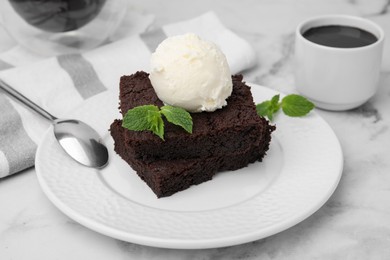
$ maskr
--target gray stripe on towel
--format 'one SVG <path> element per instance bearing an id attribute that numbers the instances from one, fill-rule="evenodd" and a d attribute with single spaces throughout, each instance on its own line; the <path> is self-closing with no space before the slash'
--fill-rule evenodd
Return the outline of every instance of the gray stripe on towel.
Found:
<path id="1" fill-rule="evenodd" d="M 93 67 L 91 63 L 85 59 L 82 55 L 78 54 L 65 54 L 57 57 L 58 62 L 61 67 L 68 73 L 71 78 L 73 82 L 75 87 L 83 98 L 86 99 L 97 94 L 102 92 L 106 90 L 106 88 L 100 80 Z"/>
<path id="2" fill-rule="evenodd" d="M 167 36 L 163 30 L 164 29 L 160 28 L 155 30 L 141 34 L 140 36 L 143 41 L 151 52 L 154 52 L 157 47 Z"/>
<path id="3" fill-rule="evenodd" d="M 35 151 L 36 153 L 37 146 L 31 138 L 30 138 L 25 130 L 20 116 L 10 102 L 3 93 L 0 93 L 0 110 L 2 115 L 0 117 L 0 150 L 4 153 L 9 165 L 9 175 L 13 174 L 30 167 L 34 165 Z"/>
<path id="4" fill-rule="evenodd" d="M 3 70 L 8 69 L 13 67 L 14 66 L 0 59 L 0 71 Z"/>

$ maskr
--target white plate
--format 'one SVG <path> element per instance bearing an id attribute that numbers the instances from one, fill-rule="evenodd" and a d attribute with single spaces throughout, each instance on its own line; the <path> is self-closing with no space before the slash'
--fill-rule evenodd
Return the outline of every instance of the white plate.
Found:
<path id="1" fill-rule="evenodd" d="M 118 110 L 118 94 L 105 92 L 87 101 L 68 116 L 83 120 L 93 126 L 102 136 L 110 151 L 110 159 L 109 166 L 101 170 L 97 170 L 81 166 L 68 157 L 55 141 L 51 129 L 46 133 L 36 155 L 36 170 L 41 187 L 51 201 L 62 211 L 72 219 L 93 230 L 121 240 L 150 246 L 187 249 L 220 247 L 234 245 L 260 239 L 282 231 L 302 221 L 321 207 L 328 199 L 335 189 L 341 176 L 343 165 L 342 151 L 334 133 L 325 121 L 314 112 L 303 118 L 289 118 L 280 113 L 275 122 L 277 129 L 273 134 L 270 150 L 262 162 L 252 164 L 248 167 L 236 171 L 219 173 L 211 181 L 195 186 L 166 198 L 157 199 L 151 190 L 113 150 L 113 142 L 107 129 L 114 118 L 120 118 Z M 256 103 L 271 98 L 276 92 L 266 88 L 252 84 L 252 92 Z"/>

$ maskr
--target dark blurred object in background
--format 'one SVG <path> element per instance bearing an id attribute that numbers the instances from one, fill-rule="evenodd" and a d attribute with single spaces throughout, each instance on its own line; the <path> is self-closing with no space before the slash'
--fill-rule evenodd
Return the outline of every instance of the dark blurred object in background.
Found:
<path id="1" fill-rule="evenodd" d="M 92 49 L 109 41 L 109 37 L 117 30 L 128 9 L 129 0 L 0 0 L 0 25 L 5 28 L 16 42 L 22 46 L 38 54 L 45 56 L 50 56 L 73 53 L 78 53 Z"/>
<path id="2" fill-rule="evenodd" d="M 9 0 L 15 11 L 28 23 L 40 29 L 51 32 L 64 32 L 76 30 L 93 20 L 101 10 L 107 0 Z"/>

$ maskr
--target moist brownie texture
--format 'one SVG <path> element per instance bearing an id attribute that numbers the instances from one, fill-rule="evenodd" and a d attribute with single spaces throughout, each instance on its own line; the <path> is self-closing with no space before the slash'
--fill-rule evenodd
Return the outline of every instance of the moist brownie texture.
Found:
<path id="1" fill-rule="evenodd" d="M 110 127 L 111 134 L 115 142 L 115 150 L 137 173 L 149 186 L 158 197 L 168 196 L 194 185 L 211 179 L 214 174 L 221 171 L 238 169 L 247 166 L 250 162 L 261 161 L 269 147 L 269 143 L 271 139 L 271 133 L 276 127 L 269 125 L 267 120 L 257 115 L 250 89 L 243 81 L 241 75 L 232 76 L 233 82 L 233 91 L 227 102 L 227 106 L 214 112 L 191 113 L 193 120 L 193 133 L 189 134 L 179 127 L 169 123 L 165 122 L 165 142 L 149 131 L 130 131 L 121 126 L 123 120 L 115 120 Z M 123 117 L 129 109 L 140 105 L 154 104 L 160 107 L 164 104 L 159 100 L 151 84 L 147 72 L 138 72 L 129 76 L 122 76 L 120 80 L 120 110 Z"/>

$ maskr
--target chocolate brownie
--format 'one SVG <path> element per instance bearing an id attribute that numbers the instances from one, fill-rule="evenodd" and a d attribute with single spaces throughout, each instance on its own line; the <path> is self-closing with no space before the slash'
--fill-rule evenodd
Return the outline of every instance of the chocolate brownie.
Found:
<path id="1" fill-rule="evenodd" d="M 245 149 L 237 151 L 233 151 L 220 156 L 212 156 L 203 158 L 189 159 L 183 159 L 161 160 L 149 162 L 135 158 L 133 150 L 125 145 L 123 141 L 126 130 L 121 126 L 122 120 L 115 120 L 111 127 L 111 134 L 115 142 L 115 150 L 137 173 L 141 179 L 145 181 L 148 185 L 158 197 L 164 197 L 169 196 L 179 191 L 184 190 L 190 187 L 212 179 L 213 175 L 219 172 L 227 170 L 236 170 L 244 167 L 251 163 L 261 159 L 265 155 L 265 151 L 268 147 L 269 139 L 265 141 L 267 148 L 265 149 L 259 146 L 250 146 Z M 269 134 L 266 138 L 270 138 Z"/>
<path id="2" fill-rule="evenodd" d="M 158 197 L 170 196 L 176 192 L 186 189 L 192 185 L 198 184 L 211 179 L 215 173 L 226 170 L 235 170 L 247 166 L 250 162 L 261 161 L 269 147 L 269 143 L 271 139 L 271 133 L 276 127 L 269 125 L 267 120 L 257 115 L 250 89 L 242 80 L 242 75 L 233 76 L 233 91 L 227 102 L 227 106 L 214 112 L 191 113 L 193 120 L 193 133 L 189 134 L 179 127 L 169 123 L 165 122 L 165 141 L 148 131 L 130 131 L 121 126 L 122 120 L 115 120 L 110 127 L 111 134 L 115 142 L 115 150 L 137 173 L 149 186 Z M 156 95 L 146 72 L 138 72 L 130 76 L 122 76 L 120 82 L 120 109 L 123 116 L 130 109 L 139 105 L 152 104 L 159 106 L 163 105 Z"/>
<path id="3" fill-rule="evenodd" d="M 133 150 L 135 158 L 150 161 L 175 158 L 178 159 L 201 158 L 218 155 L 220 156 L 233 151 L 238 151 L 245 148 L 249 145 L 258 145 L 262 143 L 263 135 L 267 135 L 267 125 L 263 123 L 256 113 L 250 89 L 242 80 L 242 75 L 233 76 L 233 92 L 227 101 L 229 105 L 214 112 L 192 113 L 193 123 L 193 133 L 189 134 L 179 127 L 165 122 L 165 142 L 151 132 L 145 132 L 127 131 L 125 134 L 125 141 L 129 147 Z M 147 73 L 143 72 L 138 72 L 130 76 L 122 76 L 120 82 L 120 109 L 123 116 L 130 109 L 139 105 L 152 104 L 162 107 L 163 103 L 158 98 L 151 84 Z"/>

